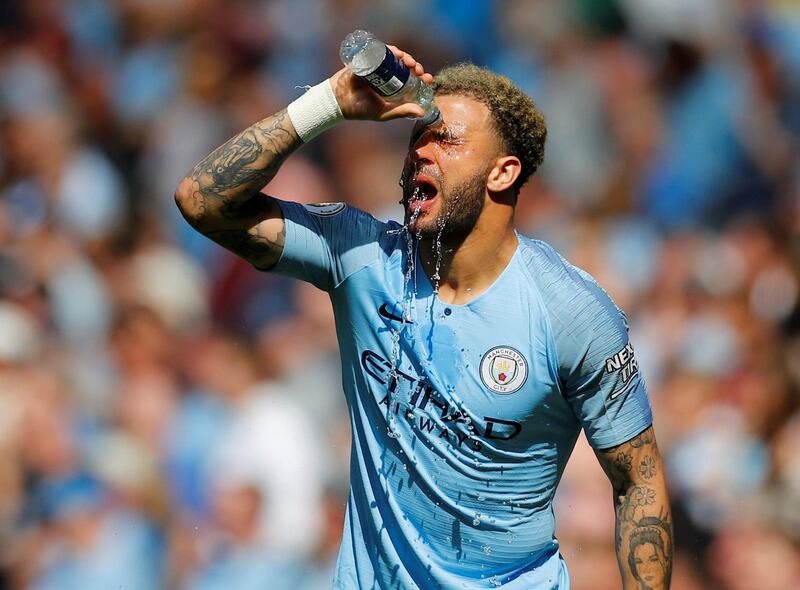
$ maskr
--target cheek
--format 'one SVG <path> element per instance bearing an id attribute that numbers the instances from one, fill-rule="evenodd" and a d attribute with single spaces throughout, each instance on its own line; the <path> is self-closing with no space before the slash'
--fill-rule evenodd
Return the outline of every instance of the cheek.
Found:
<path id="1" fill-rule="evenodd" d="M 460 145 L 446 144 L 437 144 L 436 148 L 437 156 L 440 161 L 466 161 L 473 157 L 473 150 Z"/>

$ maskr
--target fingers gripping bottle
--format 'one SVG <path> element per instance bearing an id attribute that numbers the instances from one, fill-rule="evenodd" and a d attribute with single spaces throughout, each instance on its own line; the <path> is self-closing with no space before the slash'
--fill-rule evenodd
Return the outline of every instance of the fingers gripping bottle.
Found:
<path id="1" fill-rule="evenodd" d="M 369 32 L 361 30 L 356 30 L 346 36 L 340 47 L 340 56 L 344 64 L 350 68 L 354 74 L 366 80 L 376 92 L 389 102 L 415 102 L 422 107 L 425 112 L 421 120 L 425 125 L 436 126 L 441 123 L 441 112 L 433 103 L 434 95 L 433 88 L 415 75 L 393 54 L 386 45 Z"/>

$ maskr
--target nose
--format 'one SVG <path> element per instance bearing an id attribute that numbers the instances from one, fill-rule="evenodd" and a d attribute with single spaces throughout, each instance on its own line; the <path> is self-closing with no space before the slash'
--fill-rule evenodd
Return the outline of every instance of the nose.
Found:
<path id="1" fill-rule="evenodd" d="M 422 162 L 431 162 L 433 161 L 431 152 L 433 147 L 432 135 L 429 129 L 425 129 L 412 143 L 410 147 L 410 152 L 411 158 L 415 163 Z"/>

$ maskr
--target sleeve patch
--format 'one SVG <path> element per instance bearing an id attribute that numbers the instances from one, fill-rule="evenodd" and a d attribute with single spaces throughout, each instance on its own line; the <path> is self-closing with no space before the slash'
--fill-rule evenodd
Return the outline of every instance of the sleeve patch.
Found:
<path id="1" fill-rule="evenodd" d="M 609 398 L 614 399 L 625 391 L 639 371 L 638 363 L 634 355 L 633 347 L 629 342 L 625 346 L 613 355 L 605 359 L 605 370 L 609 375 L 617 373 L 619 379 L 622 383 L 621 386 L 611 393 Z"/>
<path id="2" fill-rule="evenodd" d="M 345 209 L 346 205 L 345 203 L 337 202 L 329 203 L 304 204 L 304 207 L 308 212 L 314 215 L 322 217 L 331 217 L 338 214 Z"/>

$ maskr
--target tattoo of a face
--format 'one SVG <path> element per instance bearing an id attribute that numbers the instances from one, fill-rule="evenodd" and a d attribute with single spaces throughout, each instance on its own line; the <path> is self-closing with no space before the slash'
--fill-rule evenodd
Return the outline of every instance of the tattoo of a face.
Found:
<path id="1" fill-rule="evenodd" d="M 651 427 L 636 437 L 614 448 L 598 452 L 598 456 L 613 485 L 616 514 L 616 526 L 615 543 L 619 563 L 624 576 L 635 580 L 638 590 L 662 590 L 669 586 L 673 549 L 671 516 L 665 485 L 661 477 L 660 456 Z"/>
<path id="2" fill-rule="evenodd" d="M 639 590 L 655 590 L 667 587 L 671 578 L 671 568 L 673 545 L 671 527 L 661 514 L 657 517 L 646 517 L 639 520 L 629 537 L 627 563 L 631 573 L 637 582 Z"/>

